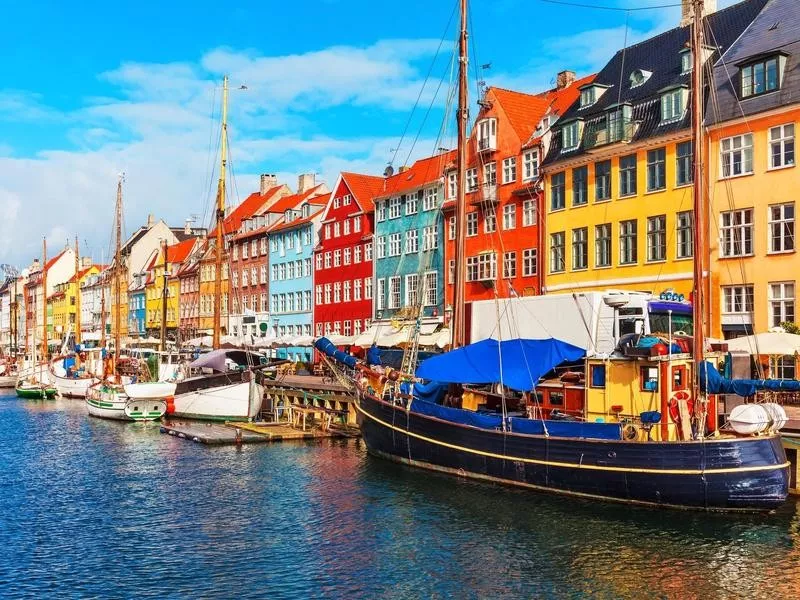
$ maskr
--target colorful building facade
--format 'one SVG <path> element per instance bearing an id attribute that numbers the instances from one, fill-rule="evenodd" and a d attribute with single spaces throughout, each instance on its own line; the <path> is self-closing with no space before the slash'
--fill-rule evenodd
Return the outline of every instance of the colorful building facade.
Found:
<path id="1" fill-rule="evenodd" d="M 318 245 L 314 253 L 314 336 L 337 334 L 345 336 L 356 336 L 367 329 L 373 316 L 373 268 L 372 251 L 374 219 L 374 207 L 372 198 L 380 194 L 385 184 L 384 178 L 353 173 L 343 172 L 334 187 L 322 218 Z"/>

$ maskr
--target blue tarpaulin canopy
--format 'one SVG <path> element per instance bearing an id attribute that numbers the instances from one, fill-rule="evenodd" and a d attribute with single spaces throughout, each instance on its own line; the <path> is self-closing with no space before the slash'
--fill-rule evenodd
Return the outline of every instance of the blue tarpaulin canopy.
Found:
<path id="1" fill-rule="evenodd" d="M 753 396 L 759 390 L 781 391 L 800 391 L 800 381 L 792 380 L 779 380 L 729 379 L 722 376 L 712 363 L 705 361 L 699 370 L 699 378 L 701 390 L 711 394 L 735 394 L 745 397 Z"/>
<path id="2" fill-rule="evenodd" d="M 501 382 L 510 388 L 522 391 L 532 390 L 542 376 L 563 362 L 577 360 L 585 356 L 585 350 L 562 341 L 551 338 L 547 339 L 515 339 L 499 342 L 493 339 L 484 340 L 428 359 L 421 363 L 416 372 L 417 377 L 447 383 L 478 384 L 489 384 Z"/>

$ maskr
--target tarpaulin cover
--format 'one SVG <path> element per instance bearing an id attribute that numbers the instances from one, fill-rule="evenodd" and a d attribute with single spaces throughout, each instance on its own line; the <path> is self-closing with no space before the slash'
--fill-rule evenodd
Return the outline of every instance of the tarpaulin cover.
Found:
<path id="1" fill-rule="evenodd" d="M 546 434 L 552 437 L 567 437 L 593 439 L 616 440 L 621 439 L 620 423 L 600 423 L 577 421 L 560 421 L 550 420 L 546 421 L 521 418 L 510 418 L 510 430 L 515 433 L 542 435 Z"/>
<path id="2" fill-rule="evenodd" d="M 424 401 L 437 404 L 443 397 L 447 389 L 448 384 L 431 381 L 426 384 L 421 383 L 417 383 L 414 385 L 413 392 L 414 397 Z"/>
<path id="3" fill-rule="evenodd" d="M 449 422 L 467 425 L 484 429 L 502 429 L 502 417 L 498 415 L 488 415 L 476 413 L 471 411 L 447 407 L 416 399 L 413 399 L 411 406 L 411 411 L 421 414 L 441 419 Z"/>
<path id="4" fill-rule="evenodd" d="M 711 394 L 735 394 L 745 397 L 752 396 L 759 390 L 782 391 L 800 391 L 800 381 L 792 380 L 776 380 L 732 379 L 724 378 L 711 362 L 705 361 L 704 367 L 699 369 L 699 378 L 701 390 Z"/>
<path id="5" fill-rule="evenodd" d="M 522 391 L 532 390 L 541 376 L 565 361 L 577 360 L 585 355 L 585 350 L 562 341 L 551 339 L 515 339 L 499 342 L 493 339 L 487 339 L 428 359 L 421 363 L 416 372 L 417 377 L 443 382 L 470 384 L 491 384 L 501 382 L 510 388 Z"/>

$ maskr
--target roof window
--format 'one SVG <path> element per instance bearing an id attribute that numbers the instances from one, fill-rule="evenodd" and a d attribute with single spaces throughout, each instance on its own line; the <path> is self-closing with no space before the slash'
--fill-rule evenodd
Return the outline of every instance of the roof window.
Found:
<path id="1" fill-rule="evenodd" d="M 653 72 L 641 69 L 635 69 L 631 74 L 630 78 L 631 88 L 639 87 L 647 81 L 651 76 Z"/>
<path id="2" fill-rule="evenodd" d="M 763 57 L 756 61 L 740 66 L 740 91 L 742 99 L 774 91 L 780 88 L 786 58 L 782 55 L 775 55 L 767 57 Z"/>

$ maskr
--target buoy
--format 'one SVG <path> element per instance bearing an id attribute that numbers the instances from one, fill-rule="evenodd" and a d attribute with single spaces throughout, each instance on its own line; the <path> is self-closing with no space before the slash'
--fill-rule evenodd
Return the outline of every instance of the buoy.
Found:
<path id="1" fill-rule="evenodd" d="M 788 418 L 783 406 L 776 403 L 765 403 L 761 405 L 766 411 L 770 417 L 771 421 L 769 428 L 770 431 L 780 431 L 785 426 L 788 421 Z"/>
<path id="2" fill-rule="evenodd" d="M 734 407 L 729 416 L 729 421 L 734 431 L 742 435 L 750 435 L 762 432 L 769 427 L 771 422 L 770 413 L 760 404 L 743 404 Z"/>

